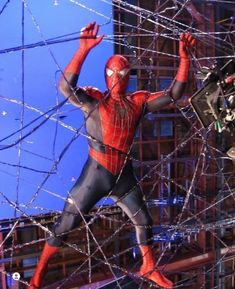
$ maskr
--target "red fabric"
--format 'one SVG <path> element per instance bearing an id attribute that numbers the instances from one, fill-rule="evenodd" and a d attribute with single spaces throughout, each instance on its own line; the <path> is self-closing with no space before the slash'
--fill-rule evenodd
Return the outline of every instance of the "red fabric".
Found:
<path id="1" fill-rule="evenodd" d="M 29 285 L 28 289 L 36 289 L 41 287 L 46 271 L 49 259 L 61 248 L 57 247 L 53 247 L 51 246 L 47 243 L 45 243 L 45 245 L 41 254 L 40 260 L 37 266 L 33 276 L 30 281 L 30 287 Z"/>
<path id="2" fill-rule="evenodd" d="M 105 78 L 107 87 L 110 92 L 111 95 L 118 95 L 118 99 L 121 95 L 125 94 L 126 90 L 128 84 L 129 76 L 130 65 L 128 61 L 124 56 L 120 55 L 112 55 L 114 56 L 110 57 L 106 64 L 105 69 Z M 112 73 L 113 74 L 109 76 L 107 73 L 107 69 L 109 69 Z M 123 75 L 125 71 L 126 71 L 126 75 Z"/>
<path id="3" fill-rule="evenodd" d="M 142 109 L 140 99 L 143 99 L 143 94 L 139 95 L 139 100 L 130 99 L 126 94 L 126 90 L 128 83 L 130 66 L 128 61 L 123 55 L 115 55 L 110 57 L 105 66 L 105 78 L 108 91 L 108 97 L 101 102 L 99 106 L 99 113 L 101 122 L 102 140 L 105 147 L 105 153 L 99 152 L 92 148 L 89 151 L 90 156 L 98 162 L 113 174 L 115 175 L 120 172 L 124 164 L 135 133 L 136 126 L 138 122 Z"/>
<path id="4" fill-rule="evenodd" d="M 87 56 L 89 51 L 80 48 L 75 54 L 74 56 L 65 69 L 64 74 L 66 73 L 77 74 L 77 75 L 79 74 L 83 63 Z"/>
<path id="5" fill-rule="evenodd" d="M 185 82 L 187 81 L 188 73 L 190 62 L 190 53 L 192 53 L 192 51 L 195 45 L 196 41 L 190 33 L 181 34 L 179 43 L 179 47 L 180 63 L 177 74 L 175 78 L 177 81 L 181 82 Z"/>
<path id="6" fill-rule="evenodd" d="M 82 88 L 88 95 L 93 97 L 93 98 L 97 100 L 101 100 L 104 95 L 103 94 L 98 88 L 90 86 L 85 86 L 87 87 L 82 87 Z"/>
<path id="7" fill-rule="evenodd" d="M 99 152 L 95 150 L 92 148 L 90 148 L 89 153 L 89 155 L 104 167 L 114 175 L 117 175 L 121 170 L 125 161 L 125 157 L 126 156 L 122 155 L 114 150 L 110 150 L 110 153 L 105 153 Z M 106 148 L 106 151 L 108 151 L 108 148 Z"/>
<path id="8" fill-rule="evenodd" d="M 180 63 L 175 79 L 180 82 L 186 82 L 188 77 L 188 72 L 190 64 L 190 63 L 189 59 L 185 58 L 182 58 L 180 61 Z"/>
<path id="9" fill-rule="evenodd" d="M 147 101 L 148 102 L 150 102 L 157 99 L 158 98 L 164 95 L 165 92 L 163 91 L 158 91 L 160 92 L 150 93 L 149 94 Z"/>
<path id="10" fill-rule="evenodd" d="M 173 288 L 173 283 L 168 279 L 159 271 L 157 269 L 155 266 L 155 262 L 153 252 L 151 246 L 145 245 L 141 245 L 139 246 L 143 259 L 143 263 L 140 270 L 140 275 L 154 282 L 158 285 L 165 288 Z"/>
<path id="11" fill-rule="evenodd" d="M 118 101 L 110 96 L 101 102 L 99 108 L 99 113 L 101 121 L 101 126 L 103 141 L 104 145 L 108 145 L 105 148 L 105 153 L 99 152 L 90 148 L 89 155 L 102 165 L 114 175 L 118 174 L 121 170 L 124 164 L 125 160 L 133 139 L 135 132 L 142 110 L 140 99 L 144 99 L 144 94 L 139 93 L 137 97 L 132 99 L 125 98 Z"/>

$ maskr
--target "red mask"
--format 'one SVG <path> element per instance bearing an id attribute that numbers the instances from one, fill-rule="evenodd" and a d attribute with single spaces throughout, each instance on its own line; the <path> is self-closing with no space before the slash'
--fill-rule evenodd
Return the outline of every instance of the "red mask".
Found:
<path id="1" fill-rule="evenodd" d="M 125 94 L 128 83 L 129 77 L 130 65 L 128 61 L 124 56 L 120 55 L 115 55 L 111 57 L 110 57 L 106 64 L 105 69 L 105 78 L 107 87 L 110 92 L 111 95 L 120 97 L 120 96 Z"/>

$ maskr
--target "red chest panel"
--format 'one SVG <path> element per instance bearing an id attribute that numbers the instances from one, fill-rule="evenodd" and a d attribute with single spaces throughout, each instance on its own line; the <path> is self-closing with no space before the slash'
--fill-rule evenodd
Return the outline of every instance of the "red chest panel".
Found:
<path id="1" fill-rule="evenodd" d="M 129 150 L 132 143 L 136 128 L 138 124 L 142 111 L 142 106 L 135 103 L 131 100 L 125 99 L 121 101 L 115 101 L 111 97 L 100 103 L 99 110 L 99 114 L 101 121 L 103 141 L 107 146 L 104 153 L 98 152 L 93 149 L 90 150 L 90 155 L 94 158 L 106 168 L 114 174 L 119 173 L 122 168 L 126 158 L 126 154 Z M 120 153 L 124 151 L 124 154 Z"/>
<path id="2" fill-rule="evenodd" d="M 101 121 L 103 138 L 103 143 L 113 147 L 123 152 L 127 153 L 129 149 L 132 142 L 137 124 L 141 113 L 141 109 L 132 103 L 127 100 L 122 102 L 116 102 L 111 99 L 107 99 L 109 100 L 101 104 L 99 109 Z"/>

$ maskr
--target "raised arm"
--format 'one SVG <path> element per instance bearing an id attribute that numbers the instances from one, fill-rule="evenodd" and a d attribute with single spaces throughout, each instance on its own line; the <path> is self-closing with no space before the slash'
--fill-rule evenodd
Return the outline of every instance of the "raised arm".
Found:
<path id="1" fill-rule="evenodd" d="M 59 88 L 62 94 L 74 105 L 79 107 L 83 107 L 87 104 L 93 100 L 82 88 L 77 88 L 77 84 L 80 72 L 83 64 L 90 50 L 100 43 L 104 35 L 97 36 L 98 31 L 99 27 L 95 22 L 91 23 L 81 30 L 80 46 L 71 60 L 65 69 L 60 81 Z"/>
<path id="2" fill-rule="evenodd" d="M 169 104 L 173 101 L 175 101 L 182 97 L 186 85 L 190 63 L 190 56 L 189 52 L 195 45 L 195 40 L 191 34 L 187 33 L 181 35 L 179 43 L 179 50 L 180 62 L 178 70 L 176 76 L 171 85 L 166 91 L 151 93 L 147 101 L 147 112 L 153 112 Z"/>

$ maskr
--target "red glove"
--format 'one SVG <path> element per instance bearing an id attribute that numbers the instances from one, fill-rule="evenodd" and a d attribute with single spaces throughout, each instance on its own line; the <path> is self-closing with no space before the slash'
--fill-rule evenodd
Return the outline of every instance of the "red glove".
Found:
<path id="1" fill-rule="evenodd" d="M 97 23 L 95 22 L 88 24 L 86 27 L 81 29 L 80 48 L 85 50 L 89 50 L 96 46 L 97 45 L 102 41 L 104 35 L 99 35 L 97 38 L 98 29 L 99 31 L 99 26 L 95 24 Z"/>
<path id="2" fill-rule="evenodd" d="M 189 59 L 190 56 L 189 51 L 192 51 L 193 47 L 194 48 L 196 41 L 194 37 L 190 34 L 188 33 L 184 33 L 186 34 L 181 34 L 179 44 L 179 54 L 180 58 L 184 58 Z"/>
<path id="3" fill-rule="evenodd" d="M 178 71 L 176 76 L 175 79 L 180 82 L 186 82 L 187 80 L 188 73 L 190 61 L 190 51 L 194 48 L 196 41 L 194 37 L 190 34 L 188 33 L 184 33 L 186 34 L 181 34 L 179 44 L 179 49 L 180 63 Z"/>
<path id="4" fill-rule="evenodd" d="M 89 24 L 84 28 L 81 31 L 80 46 L 76 53 L 68 65 L 65 70 L 65 73 L 79 74 L 83 63 L 86 57 L 90 50 L 100 43 L 102 40 L 104 35 L 101 35 L 97 37 L 97 32 L 98 34 L 99 26 L 95 24 L 97 23 L 95 22 Z"/>

